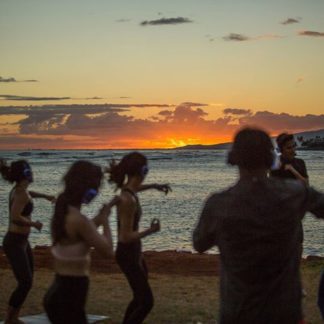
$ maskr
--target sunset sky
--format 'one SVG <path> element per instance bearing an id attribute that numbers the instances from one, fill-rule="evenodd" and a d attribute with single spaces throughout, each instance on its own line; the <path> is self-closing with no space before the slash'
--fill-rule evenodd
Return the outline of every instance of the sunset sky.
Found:
<path id="1" fill-rule="evenodd" d="M 0 8 L 0 149 L 57 148 L 166 148 L 192 144 L 211 144 L 229 141 L 237 129 L 244 125 L 259 125 L 274 135 L 282 131 L 297 132 L 324 128 L 324 0 L 137 0 L 1 0 Z"/>

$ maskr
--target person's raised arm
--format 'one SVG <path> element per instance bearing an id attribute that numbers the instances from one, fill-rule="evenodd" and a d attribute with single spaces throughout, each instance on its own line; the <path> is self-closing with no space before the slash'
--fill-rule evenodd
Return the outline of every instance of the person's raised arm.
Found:
<path id="1" fill-rule="evenodd" d="M 311 187 L 307 187 L 305 188 L 306 194 L 305 203 L 306 207 L 305 209 L 310 212 L 315 216 L 318 218 L 323 218 L 324 220 L 324 194 L 318 191 Z"/>
<path id="2" fill-rule="evenodd" d="M 102 208 L 101 208 L 96 216 L 92 218 L 92 220 L 96 227 L 98 227 L 101 225 L 102 225 L 104 218 L 106 218 L 110 215 L 111 211 L 111 208 L 119 203 L 120 199 L 120 197 L 118 196 L 114 196 L 109 202 L 105 204 L 103 204 Z"/>
<path id="3" fill-rule="evenodd" d="M 51 203 L 55 203 L 56 201 L 56 197 L 52 195 L 49 195 L 33 191 L 29 191 L 30 196 L 33 198 L 42 198 L 47 200 L 51 202 Z"/>
<path id="4" fill-rule="evenodd" d="M 169 184 L 159 184 L 153 183 L 155 184 L 144 184 L 140 185 L 139 189 L 138 190 L 139 192 L 148 190 L 153 189 L 164 192 L 166 194 L 168 194 L 168 192 L 172 191 L 172 190 Z"/>

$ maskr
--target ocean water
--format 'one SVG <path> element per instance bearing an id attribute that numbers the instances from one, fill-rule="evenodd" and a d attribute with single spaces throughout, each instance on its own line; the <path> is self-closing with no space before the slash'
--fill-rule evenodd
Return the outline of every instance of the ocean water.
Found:
<path id="1" fill-rule="evenodd" d="M 143 239 L 144 250 L 177 250 L 192 251 L 191 235 L 204 202 L 210 193 L 224 189 L 234 184 L 237 178 L 237 169 L 226 165 L 226 150 L 147 150 L 143 151 L 149 159 L 150 171 L 145 183 L 169 183 L 173 191 L 167 195 L 154 190 L 143 192 L 139 194 L 143 210 L 141 225 L 142 228 L 148 227 L 152 218 L 159 218 L 161 222 L 161 232 Z M 77 150 L 79 151 L 1 151 L 0 156 L 10 161 L 25 158 L 30 162 L 34 173 L 34 183 L 30 186 L 30 190 L 57 195 L 62 189 L 62 178 L 71 163 L 79 159 L 86 159 L 105 166 L 110 159 L 120 159 L 127 151 Z M 304 220 L 304 255 L 324 255 L 324 221 L 315 219 L 312 215 L 307 214 Z M 42 199 L 34 199 L 34 205 L 33 219 L 43 221 L 44 227 L 40 233 L 33 229 L 30 238 L 31 245 L 50 245 L 49 225 L 53 207 L 50 203 Z M 311 185 L 324 193 L 324 151 L 299 151 L 298 156 L 305 160 L 310 178 Z M 12 185 L 0 179 L 0 245 L 8 225 L 8 195 Z M 113 186 L 104 181 L 100 194 L 91 204 L 83 208 L 83 212 L 90 217 L 96 214 L 103 202 L 107 201 L 115 194 Z M 116 214 L 114 209 L 110 218 L 115 243 L 116 241 Z M 217 253 L 216 247 L 210 253 Z"/>

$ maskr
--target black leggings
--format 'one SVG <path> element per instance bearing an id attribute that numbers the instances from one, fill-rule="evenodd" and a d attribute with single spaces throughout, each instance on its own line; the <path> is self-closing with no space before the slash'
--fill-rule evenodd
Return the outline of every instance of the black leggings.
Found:
<path id="1" fill-rule="evenodd" d="M 43 305 L 48 317 L 53 324 L 84 324 L 88 323 L 85 311 L 85 306 L 89 284 L 89 280 L 87 276 L 78 277 L 74 276 L 64 276 L 56 274 L 54 281 L 44 297 L 43 301 Z"/>
<path id="2" fill-rule="evenodd" d="M 133 292 L 133 299 L 128 306 L 123 320 L 123 324 L 135 324 L 142 323 L 153 307 L 154 302 L 152 292 L 148 280 L 148 273 L 147 268 L 141 253 L 141 247 L 140 242 L 124 244 L 124 243 L 118 242 L 116 253 L 116 260 L 122 271 L 124 273 Z"/>
<path id="3" fill-rule="evenodd" d="M 16 308 L 19 308 L 24 302 L 32 286 L 34 268 L 32 251 L 30 245 L 28 241 L 28 235 L 10 232 L 7 232 L 3 240 L 3 249 L 9 261 L 18 284 L 16 288 L 12 294 L 9 300 L 9 306 Z"/>

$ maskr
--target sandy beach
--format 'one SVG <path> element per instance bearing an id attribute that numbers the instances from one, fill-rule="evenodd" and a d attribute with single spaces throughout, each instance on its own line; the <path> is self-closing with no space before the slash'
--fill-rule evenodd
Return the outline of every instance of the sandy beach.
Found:
<path id="1" fill-rule="evenodd" d="M 155 306 L 145 323 L 214 323 L 217 318 L 219 298 L 219 282 L 218 271 L 219 259 L 218 255 L 196 254 L 184 252 L 168 251 L 160 252 L 148 251 L 143 254 L 150 270 L 150 280 L 155 298 Z M 106 315 L 111 318 L 105 323 L 120 323 L 125 309 L 131 298 L 131 293 L 127 283 L 114 260 L 104 260 L 94 252 L 92 258 L 91 283 L 87 306 L 88 313 Z M 42 299 L 53 278 L 52 259 L 48 247 L 35 247 L 34 251 L 35 269 L 35 275 L 33 287 L 25 303 L 21 315 L 42 313 Z M 308 295 L 304 300 L 304 307 L 307 323 L 322 323 L 316 304 L 317 287 L 321 270 L 324 269 L 324 259 L 316 257 L 308 257 L 307 260 L 303 260 L 302 271 L 304 285 Z M 10 268 L 1 248 L 0 249 L 0 319 L 4 318 L 7 301 L 10 293 L 15 288 L 15 281 Z"/>

